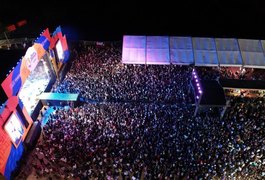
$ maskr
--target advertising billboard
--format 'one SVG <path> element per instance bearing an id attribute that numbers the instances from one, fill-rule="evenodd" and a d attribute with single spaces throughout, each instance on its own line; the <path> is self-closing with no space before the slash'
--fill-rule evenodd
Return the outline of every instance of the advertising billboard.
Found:
<path id="1" fill-rule="evenodd" d="M 24 127 L 19 119 L 15 113 L 14 112 L 6 122 L 4 126 L 4 129 L 9 136 L 14 146 L 17 148 L 21 141 L 25 130 Z"/>
<path id="2" fill-rule="evenodd" d="M 38 57 L 37 51 L 32 47 L 29 47 L 31 48 L 27 48 L 29 49 L 27 50 L 25 55 L 24 58 L 26 62 L 27 68 L 31 71 L 33 71 L 37 65 L 39 60 Z"/>
<path id="3" fill-rule="evenodd" d="M 64 61 L 64 53 L 62 44 L 60 38 L 57 42 L 55 47 L 57 56 L 59 61 L 61 62 Z"/>

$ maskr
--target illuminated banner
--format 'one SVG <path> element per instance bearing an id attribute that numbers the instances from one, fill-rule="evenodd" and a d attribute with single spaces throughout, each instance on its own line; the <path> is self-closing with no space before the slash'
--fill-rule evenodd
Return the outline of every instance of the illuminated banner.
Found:
<path id="1" fill-rule="evenodd" d="M 59 61 L 64 63 L 67 62 L 68 58 L 69 60 L 69 52 L 66 38 L 64 35 L 62 38 L 58 40 L 55 46 L 55 47 Z"/>
<path id="2" fill-rule="evenodd" d="M 56 37 L 57 39 L 61 39 L 63 35 L 62 36 L 62 31 L 60 26 L 59 25 L 53 33 L 53 37 Z"/>
<path id="3" fill-rule="evenodd" d="M 7 134 L 8 134 L 14 146 L 17 148 L 21 141 L 25 130 L 25 127 L 24 127 L 16 114 L 17 113 L 13 113 L 7 121 L 4 126 L 4 129 Z"/>
<path id="4" fill-rule="evenodd" d="M 6 27 L 8 32 L 15 31 L 16 30 L 16 26 L 13 24 L 11 25 L 10 25 Z"/>
<path id="5" fill-rule="evenodd" d="M 65 34 L 62 39 L 62 43 L 64 54 L 64 62 L 63 60 L 64 63 L 68 61 L 70 54 L 69 52 L 67 40 Z"/>
<path id="6" fill-rule="evenodd" d="M 64 59 L 64 53 L 62 44 L 60 39 L 59 39 L 56 44 L 55 48 L 56 50 L 57 56 L 60 62 L 62 62 Z"/>
<path id="7" fill-rule="evenodd" d="M 16 23 L 17 26 L 19 27 L 23 26 L 27 24 L 27 20 L 23 19 L 25 20 L 22 20 Z"/>
<path id="8" fill-rule="evenodd" d="M 1 125 L 0 132 L 0 171 L 8 180 L 10 177 L 12 172 L 16 169 L 18 162 L 21 158 L 23 154 L 24 149 L 23 144 L 24 140 L 30 129 L 33 122 L 22 103 L 17 96 L 13 96 L 8 99 L 4 105 L 2 109 L 0 109 L 0 127 Z"/>
<path id="9" fill-rule="evenodd" d="M 34 47 L 30 47 L 26 52 L 25 56 L 24 56 L 23 60 L 26 61 L 27 68 L 31 71 L 33 71 L 37 65 L 39 60 L 38 57 L 38 55 L 36 49 Z"/>
<path id="10" fill-rule="evenodd" d="M 53 49 L 54 47 L 57 54 L 59 62 L 63 62 L 64 63 L 68 61 L 69 57 L 69 51 L 66 37 L 65 35 L 63 36 L 61 27 L 59 25 L 53 33 L 50 43 L 50 48 Z"/>
<path id="11" fill-rule="evenodd" d="M 7 96 L 8 97 L 15 96 L 18 92 L 22 86 L 26 79 L 29 75 L 30 74 L 30 70 L 28 69 L 27 64 L 25 58 L 23 59 L 25 60 L 20 61 L 14 69 L 7 77 L 3 82 L 1 85 L 3 89 Z"/>
<path id="12" fill-rule="evenodd" d="M 69 57 L 69 52 L 67 43 L 66 38 L 64 35 L 62 38 L 58 40 L 55 46 L 55 48 L 59 62 L 63 62 L 64 63 L 68 61 Z"/>
<path id="13" fill-rule="evenodd" d="M 45 49 L 43 50 L 48 50 L 50 46 L 51 42 L 51 38 L 48 28 L 45 30 L 44 30 L 40 37 L 34 42 L 37 44 L 41 44 L 41 46 Z"/>
<path id="14" fill-rule="evenodd" d="M 35 42 L 33 46 L 34 48 L 37 52 L 38 58 L 40 60 L 42 58 L 46 51 L 45 50 L 42 46 L 41 44 L 36 43 Z"/>
<path id="15" fill-rule="evenodd" d="M 59 39 L 62 40 L 63 37 L 61 28 L 62 27 L 58 26 L 55 31 L 54 31 L 52 35 L 50 47 L 51 49 L 55 47 L 56 44 Z"/>

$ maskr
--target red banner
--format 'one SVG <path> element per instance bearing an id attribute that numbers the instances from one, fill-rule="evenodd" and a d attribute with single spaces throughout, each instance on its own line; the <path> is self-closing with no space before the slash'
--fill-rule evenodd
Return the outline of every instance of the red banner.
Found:
<path id="1" fill-rule="evenodd" d="M 16 26 L 13 24 L 11 25 L 10 25 L 6 27 L 7 29 L 7 31 L 12 32 L 10 31 L 15 31 L 16 30 Z"/>
<path id="2" fill-rule="evenodd" d="M 17 23 L 18 28 L 19 27 L 23 26 L 27 24 L 27 21 L 26 20 L 22 20 L 18 22 Z"/>

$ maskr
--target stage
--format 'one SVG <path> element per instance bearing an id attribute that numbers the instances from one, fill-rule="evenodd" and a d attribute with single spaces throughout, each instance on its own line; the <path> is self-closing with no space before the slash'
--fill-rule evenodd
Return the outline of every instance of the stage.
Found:
<path id="1" fill-rule="evenodd" d="M 39 97 L 43 105 L 52 106 L 67 106 L 65 105 L 75 106 L 79 100 L 79 94 L 63 93 L 42 93 Z"/>

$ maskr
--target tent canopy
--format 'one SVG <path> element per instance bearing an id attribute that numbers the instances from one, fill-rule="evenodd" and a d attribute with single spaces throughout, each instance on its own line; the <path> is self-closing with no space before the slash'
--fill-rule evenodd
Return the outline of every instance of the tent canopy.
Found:
<path id="1" fill-rule="evenodd" d="M 195 66 L 217 66 L 240 67 L 258 68 L 265 69 L 265 58 L 264 54 L 265 44 L 265 40 L 238 39 L 232 38 L 219 38 L 197 37 L 188 37 L 166 36 L 137 36 L 125 35 L 123 38 L 122 62 L 128 64 L 162 64 L 169 65 L 167 64 L 188 65 L 195 64 Z"/>
<path id="2" fill-rule="evenodd" d="M 149 64 L 170 64 L 169 51 L 169 37 L 167 36 L 147 36 L 146 41 L 147 39 L 146 47 L 147 51 L 146 52 L 146 63 Z"/>
<path id="3" fill-rule="evenodd" d="M 243 62 L 241 56 L 239 46 L 237 40 L 238 39 L 233 39 L 217 38 L 215 39 L 216 45 L 217 53 L 220 66 L 232 66 L 241 67 Z"/>
<path id="4" fill-rule="evenodd" d="M 239 44 L 243 61 L 243 63 L 244 67 L 257 68 L 265 68 L 265 59 L 261 41 L 259 40 L 240 39 L 238 39 Z"/>
<path id="5" fill-rule="evenodd" d="M 123 39 L 122 59 L 122 62 L 128 64 L 145 64 L 146 54 L 146 36 L 124 36 Z"/>
<path id="6" fill-rule="evenodd" d="M 172 64 L 180 64 L 187 65 L 192 64 L 194 63 L 194 59 L 192 47 L 192 38 L 190 37 L 170 37 L 170 59 Z"/>

